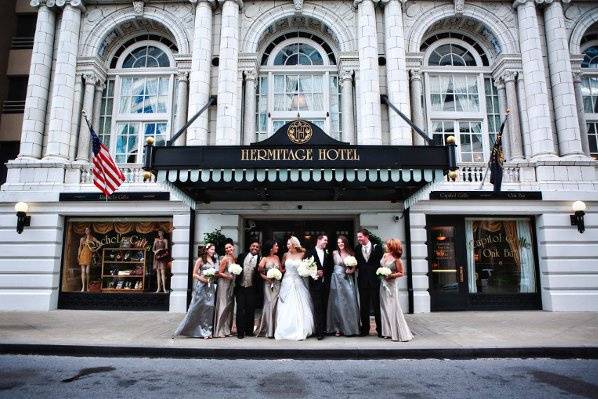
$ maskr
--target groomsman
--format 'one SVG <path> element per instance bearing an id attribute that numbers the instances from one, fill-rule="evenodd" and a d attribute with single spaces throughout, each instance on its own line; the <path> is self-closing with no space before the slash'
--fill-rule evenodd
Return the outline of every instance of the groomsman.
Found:
<path id="1" fill-rule="evenodd" d="M 254 240 L 250 244 L 248 251 L 239 255 L 237 261 L 243 270 L 240 274 L 236 276 L 234 291 L 237 305 L 236 316 L 237 335 L 240 340 L 245 336 L 254 336 L 254 318 L 255 312 L 256 292 L 259 288 L 258 280 L 259 274 L 257 269 L 260 259 L 259 253 L 260 249 L 260 243 Z"/>
<path id="2" fill-rule="evenodd" d="M 315 248 L 311 249 L 306 256 L 308 258 L 313 256 L 318 268 L 318 280 L 310 278 L 309 283 L 310 292 L 314 306 L 315 334 L 318 340 L 322 340 L 326 332 L 326 316 L 330 279 L 333 267 L 334 267 L 332 255 L 326 248 L 328 243 L 328 239 L 326 235 L 318 235 Z"/>
<path id="3" fill-rule="evenodd" d="M 358 244 L 355 249 L 355 256 L 357 260 L 358 285 L 360 300 L 361 330 L 360 336 L 365 336 L 369 335 L 370 323 L 370 306 L 373 307 L 375 318 L 378 337 L 382 336 L 381 326 L 380 303 L 379 293 L 380 287 L 380 281 L 376 274 L 377 267 L 380 267 L 380 261 L 383 255 L 383 249 L 380 245 L 372 243 L 369 238 L 369 230 L 362 228 L 357 232 L 357 238 Z"/>

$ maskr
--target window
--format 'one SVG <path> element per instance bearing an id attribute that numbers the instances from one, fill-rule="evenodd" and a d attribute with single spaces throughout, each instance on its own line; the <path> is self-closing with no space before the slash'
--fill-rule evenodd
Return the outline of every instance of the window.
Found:
<path id="1" fill-rule="evenodd" d="M 594 158 L 598 159 L 598 68 L 598 43 L 594 41 L 585 44 L 584 57 L 582 64 L 582 68 L 583 74 L 581 88 L 583 101 L 583 105 L 586 121 L 587 131 L 590 153 Z"/>
<path id="2" fill-rule="evenodd" d="M 17 14 L 16 19 L 16 28 L 14 36 L 12 37 L 11 48 L 14 49 L 32 49 L 33 47 L 34 37 L 36 28 L 37 14 Z"/>
<path id="3" fill-rule="evenodd" d="M 425 90 L 425 107 L 427 111 L 428 125 L 434 138 L 444 144 L 448 136 L 454 135 L 458 146 L 458 161 L 463 162 L 475 162 L 482 163 L 488 160 L 491 145 L 494 141 L 500 124 L 499 108 L 497 91 L 493 84 L 490 75 L 491 71 L 479 44 L 471 45 L 471 39 L 467 40 L 449 35 L 435 41 L 425 40 L 424 74 Z"/>
<path id="4" fill-rule="evenodd" d="M 300 34 L 296 37 L 277 39 L 265 50 L 268 55 L 262 62 L 256 93 L 256 124 L 257 140 L 263 140 L 285 124 L 299 117 L 310 121 L 318 126 L 334 138 L 340 139 L 341 130 L 340 123 L 340 98 L 338 72 L 334 55 L 328 46 L 314 37 L 307 38 Z"/>
<path id="5" fill-rule="evenodd" d="M 28 80 L 28 76 L 8 76 L 8 91 L 6 99 L 3 104 L 2 113 L 23 113 L 25 105 L 27 90 Z"/>
<path id="6" fill-rule="evenodd" d="M 100 119 L 100 129 L 101 139 L 110 146 L 118 163 L 142 163 L 142 149 L 147 137 L 153 137 L 156 145 L 164 145 L 170 136 L 172 119 L 174 76 L 175 70 L 170 47 L 160 42 L 151 40 L 132 41 L 129 48 L 119 53 L 117 61 L 112 63 L 114 67 L 109 72 L 109 77 L 102 99 Z"/>

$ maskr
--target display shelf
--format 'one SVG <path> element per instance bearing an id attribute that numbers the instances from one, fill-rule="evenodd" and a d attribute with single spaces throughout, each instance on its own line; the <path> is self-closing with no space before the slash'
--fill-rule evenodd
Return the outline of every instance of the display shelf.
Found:
<path id="1" fill-rule="evenodd" d="M 103 248 L 102 259 L 102 270 L 101 274 L 102 286 L 102 292 L 137 293 L 144 292 L 145 284 L 145 276 L 147 268 L 146 262 L 147 256 L 147 250 L 144 248 L 133 248 L 127 247 L 125 248 L 117 247 L 115 248 Z M 124 270 L 135 270 L 135 266 L 143 268 L 143 274 L 127 275 L 110 274 L 110 270 L 117 268 L 122 270 L 123 267 L 128 268 Z M 137 260 L 118 260 L 114 259 L 114 255 L 132 251 L 135 252 L 141 252 L 142 256 Z M 134 279 L 141 281 L 141 288 L 117 288 L 113 286 L 117 281 L 130 281 Z"/>

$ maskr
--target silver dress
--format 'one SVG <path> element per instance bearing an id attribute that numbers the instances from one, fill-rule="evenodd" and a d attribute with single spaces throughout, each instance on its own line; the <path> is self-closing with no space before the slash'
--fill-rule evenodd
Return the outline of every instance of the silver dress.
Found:
<path id="1" fill-rule="evenodd" d="M 264 336 L 270 338 L 274 337 L 275 330 L 276 312 L 281 283 L 282 282 L 274 280 L 272 284 L 264 281 L 264 300 L 262 314 L 255 335 L 258 336 Z M 271 269 L 280 267 L 276 263 L 270 262 L 272 263 L 266 263 L 265 268 L 265 275 Z"/>
<path id="2" fill-rule="evenodd" d="M 234 307 L 234 280 L 229 280 L 225 278 L 219 278 L 216 296 L 215 308 L 214 331 L 213 336 L 215 337 L 222 338 L 231 335 L 232 325 L 233 325 Z"/>
<path id="3" fill-rule="evenodd" d="M 357 288 L 352 275 L 346 273 L 346 267 L 342 258 L 337 251 L 333 251 L 334 269 L 330 279 L 330 292 L 328 301 L 327 318 L 327 332 L 332 333 L 339 332 L 347 336 L 358 335 L 360 331 L 359 326 L 359 313 Z"/>
<path id="4" fill-rule="evenodd" d="M 404 317 L 399 301 L 399 290 L 397 278 L 390 280 L 382 280 L 380 287 L 380 307 L 381 313 L 382 337 L 389 337 L 394 341 L 410 341 L 413 337 Z M 394 259 L 390 261 L 385 261 L 384 257 L 380 262 L 381 267 L 387 266 L 393 273 L 397 272 Z"/>
<path id="5" fill-rule="evenodd" d="M 186 315 L 175 331 L 174 336 L 182 335 L 183 336 L 204 338 L 212 336 L 214 313 L 214 307 L 216 286 L 213 282 L 209 285 L 194 279 L 193 284 L 193 290 L 192 299 Z M 200 272 L 209 268 L 216 268 L 216 265 L 209 262 L 201 266 Z"/>

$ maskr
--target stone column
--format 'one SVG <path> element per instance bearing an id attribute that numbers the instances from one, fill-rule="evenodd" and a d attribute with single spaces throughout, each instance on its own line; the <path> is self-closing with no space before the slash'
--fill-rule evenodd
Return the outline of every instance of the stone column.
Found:
<path id="1" fill-rule="evenodd" d="M 347 142 L 352 144 L 355 143 L 354 111 L 353 108 L 354 103 L 353 96 L 353 71 L 349 70 L 343 70 L 340 74 L 339 79 L 341 86 L 342 126 L 342 141 Z"/>
<path id="2" fill-rule="evenodd" d="M 517 85 L 519 104 L 520 126 L 522 134 L 522 138 L 524 151 L 524 155 L 526 158 L 530 156 L 531 152 L 530 144 L 531 140 L 529 134 L 529 121 L 527 113 L 527 105 L 526 96 L 523 78 L 523 74 L 518 72 L 517 77 Z"/>
<path id="3" fill-rule="evenodd" d="M 360 92 L 359 101 L 358 116 L 361 121 L 357 139 L 357 144 L 382 145 L 380 89 L 378 62 L 378 46 L 376 20 L 374 5 L 378 0 L 355 0 L 354 3 L 357 8 L 358 20 L 358 26 L 357 31 L 358 41 L 360 78 L 359 88 Z"/>
<path id="4" fill-rule="evenodd" d="M 101 132 L 100 119 L 102 111 L 102 102 L 103 92 L 106 87 L 106 83 L 100 80 L 95 88 L 94 104 L 93 111 L 93 117 L 92 122 L 98 136 Z M 110 143 L 102 143 L 109 147 Z"/>
<path id="5" fill-rule="evenodd" d="M 171 137 L 175 134 L 184 126 L 187 121 L 188 95 L 188 72 L 184 71 L 178 71 L 176 76 L 177 88 L 176 95 L 177 93 L 176 102 L 177 102 L 176 113 L 174 128 Z M 175 145 L 184 145 L 186 142 L 186 133 L 183 133 L 176 141 Z"/>
<path id="6" fill-rule="evenodd" d="M 517 10 L 520 47 L 522 59 L 522 66 L 524 78 L 529 121 L 532 157 L 538 157 L 555 156 L 555 151 L 551 123 L 547 83 L 545 74 L 541 44 L 541 38 L 534 0 L 516 0 L 514 6 Z"/>
<path id="7" fill-rule="evenodd" d="M 494 78 L 494 84 L 497 89 L 499 105 L 501 124 L 504 119 L 506 115 L 507 105 L 505 85 L 503 80 L 499 78 Z M 507 123 L 503 131 L 503 136 L 502 145 L 505 159 L 508 160 L 511 158 L 510 151 L 510 134 L 509 123 Z"/>
<path id="8" fill-rule="evenodd" d="M 80 125 L 81 120 L 81 116 L 83 93 L 83 77 L 81 73 L 77 73 L 75 77 L 75 87 L 73 105 L 73 116 L 71 122 L 71 132 L 75 132 L 78 133 Z M 77 143 L 79 138 L 78 134 L 70 134 L 69 153 L 69 160 L 75 161 L 77 152 Z"/>
<path id="9" fill-rule="evenodd" d="M 253 69 L 244 71 L 245 83 L 245 95 L 244 102 L 245 100 L 244 121 L 243 125 L 244 127 L 244 139 L 243 141 L 244 145 L 248 145 L 256 141 L 256 89 L 257 71 Z"/>
<path id="10" fill-rule="evenodd" d="M 21 136 L 19 158 L 30 158 L 39 159 L 42 155 L 43 140 L 51 74 L 56 18 L 53 11 L 49 8 L 55 3 L 53 1 L 39 0 L 31 0 L 31 6 L 38 7 L 37 19 L 30 68 Z"/>
<path id="11" fill-rule="evenodd" d="M 504 81 L 506 92 L 506 103 L 510 111 L 508 123 L 509 136 L 510 160 L 520 161 L 523 160 L 522 135 L 521 135 L 519 114 L 518 112 L 517 91 L 515 81 L 517 73 L 513 71 L 507 71 L 502 76 L 502 80 Z"/>
<path id="12" fill-rule="evenodd" d="M 195 11 L 194 33 L 192 49 L 192 63 L 190 75 L 188 109 L 188 117 L 191 118 L 208 102 L 210 94 L 210 74 L 212 51 L 212 40 L 213 10 L 214 0 L 191 0 L 192 3 L 197 4 Z M 208 131 L 209 111 L 205 110 L 189 127 L 186 133 L 186 145 L 208 145 Z"/>
<path id="13" fill-rule="evenodd" d="M 584 109 L 582 92 L 581 88 L 582 84 L 582 73 L 575 73 L 573 77 L 574 86 L 577 108 L 578 120 L 579 124 L 582 147 L 583 151 L 585 155 L 590 156 L 590 152 L 587 131 L 587 127 Z"/>
<path id="14" fill-rule="evenodd" d="M 71 131 L 76 73 L 76 66 L 81 18 L 81 14 L 83 7 L 81 0 L 67 0 L 63 11 L 57 46 L 57 56 L 53 78 L 53 97 L 50 109 L 50 119 L 48 133 L 48 142 L 44 158 L 52 159 L 67 160 L 69 155 L 69 149 L 70 135 L 75 133 Z"/>
<path id="15" fill-rule="evenodd" d="M 95 88 L 99 80 L 96 74 L 92 73 L 84 74 L 84 83 L 85 81 L 83 97 L 83 109 L 91 123 L 94 119 L 94 114 L 93 116 L 94 106 Z M 76 160 L 79 161 L 89 161 L 90 143 L 90 133 L 86 122 L 82 118 L 82 123 L 80 124 L 78 146 Z"/>
<path id="16" fill-rule="evenodd" d="M 555 117 L 558 137 L 559 152 L 560 156 L 576 156 L 584 155 L 582 145 L 573 81 L 567 30 L 561 1 L 568 3 L 572 0 L 554 0 L 547 5 L 544 15 L 547 49 Z"/>
<path id="17" fill-rule="evenodd" d="M 410 69 L 411 81 L 411 112 L 412 120 L 416 126 L 425 131 L 424 126 L 424 116 L 422 104 L 422 77 L 421 70 L 417 69 Z M 413 141 L 414 145 L 425 145 L 424 139 L 417 133 L 413 131 Z"/>
<path id="18" fill-rule="evenodd" d="M 239 119 L 240 111 L 238 107 L 239 94 L 238 89 L 238 65 L 239 43 L 239 9 L 242 5 L 242 0 L 220 0 L 222 7 L 219 61 L 218 88 L 218 96 L 215 145 L 240 145 Z"/>
<path id="19" fill-rule="evenodd" d="M 384 13 L 384 24 L 387 88 L 389 100 L 402 112 L 406 115 L 410 114 L 409 94 L 404 35 L 402 8 L 401 3 L 406 0 L 381 0 L 385 4 Z M 389 121 L 390 139 L 391 145 L 412 145 L 411 127 L 397 114 L 393 111 L 389 109 Z"/>

